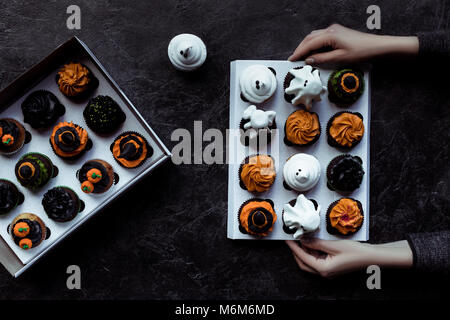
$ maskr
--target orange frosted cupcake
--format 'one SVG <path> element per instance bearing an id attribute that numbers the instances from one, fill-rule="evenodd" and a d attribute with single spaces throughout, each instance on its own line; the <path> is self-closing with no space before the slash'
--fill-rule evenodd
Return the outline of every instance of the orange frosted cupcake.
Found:
<path id="1" fill-rule="evenodd" d="M 361 203 L 357 200 L 350 198 L 341 198 L 330 205 L 327 212 L 327 231 L 331 234 L 346 235 L 350 235 L 356 233 L 361 227 L 363 223 L 364 219 L 364 215 Z"/>
<path id="2" fill-rule="evenodd" d="M 300 146 L 308 146 L 313 144 L 319 139 L 321 132 L 319 117 L 317 113 L 311 112 L 304 110 L 297 110 L 289 115 L 286 121 L 284 129 L 285 133 L 284 143 L 289 146 L 295 145 Z"/>
<path id="3" fill-rule="evenodd" d="M 56 81 L 58 85 L 59 89 L 66 97 L 74 99 L 85 98 L 94 90 L 98 87 L 99 83 L 98 79 L 94 76 L 92 72 L 84 65 L 80 63 L 68 63 L 61 68 L 58 72 L 56 76 Z"/>
<path id="4" fill-rule="evenodd" d="M 273 158 L 268 155 L 256 155 L 245 158 L 239 169 L 239 173 L 240 185 L 242 188 L 251 192 L 263 192 L 268 190 L 273 184 L 275 180 L 276 176 L 276 172 Z"/>
<path id="5" fill-rule="evenodd" d="M 355 113 L 347 111 L 337 113 L 328 121 L 327 128 L 327 140 L 329 145 L 335 147 L 348 149 L 352 148 L 358 144 L 362 139 L 364 135 L 365 128 L 363 122 L 363 116 L 359 113 Z"/>
<path id="6" fill-rule="evenodd" d="M 153 155 L 153 148 L 151 147 L 143 136 L 135 132 L 125 132 L 118 136 L 115 140 L 111 145 L 110 149 L 112 153 L 114 158 L 122 167 L 130 169 L 135 168 L 140 166 L 149 158 Z"/>
<path id="7" fill-rule="evenodd" d="M 272 200 L 268 199 L 258 199 L 254 198 L 247 201 L 242 204 L 239 210 L 238 216 L 239 222 L 239 229 L 242 233 L 247 234 L 264 237 L 268 235 L 272 230 L 277 218 Z"/>
<path id="8" fill-rule="evenodd" d="M 89 139 L 87 131 L 81 127 L 71 122 L 60 122 L 53 130 L 50 139 L 50 143 L 53 150 L 56 155 L 62 158 L 67 159 L 74 159 L 79 157 L 86 151 L 92 149 L 92 141 Z"/>

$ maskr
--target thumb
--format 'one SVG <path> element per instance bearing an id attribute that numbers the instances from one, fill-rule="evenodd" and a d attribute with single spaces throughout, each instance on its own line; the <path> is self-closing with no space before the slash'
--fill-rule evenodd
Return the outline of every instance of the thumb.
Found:
<path id="1" fill-rule="evenodd" d="M 315 54 L 308 56 L 304 61 L 308 64 L 321 64 L 325 63 L 334 62 L 341 60 L 346 50 L 342 49 L 337 49 L 331 51 L 320 53 Z"/>
<path id="2" fill-rule="evenodd" d="M 310 249 L 321 251 L 327 253 L 335 253 L 337 250 L 336 245 L 336 241 L 330 240 L 325 240 L 314 238 L 312 238 L 304 237 L 300 239 L 301 244 L 306 247 Z"/>

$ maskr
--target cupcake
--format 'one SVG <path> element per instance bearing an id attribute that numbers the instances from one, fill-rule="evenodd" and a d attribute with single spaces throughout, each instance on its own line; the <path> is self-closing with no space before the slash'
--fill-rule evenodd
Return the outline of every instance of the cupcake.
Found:
<path id="1" fill-rule="evenodd" d="M 24 196 L 18 189 L 15 184 L 7 180 L 0 179 L 0 216 L 8 213 L 24 202 Z"/>
<path id="2" fill-rule="evenodd" d="M 268 199 L 264 200 L 255 198 L 247 201 L 242 204 L 239 210 L 238 216 L 239 222 L 239 229 L 242 233 L 247 234 L 263 237 L 268 235 L 272 230 L 277 218 L 272 200 Z"/>
<path id="3" fill-rule="evenodd" d="M 90 99 L 88 104 L 85 109 L 83 113 L 84 118 L 89 128 L 95 132 L 101 134 L 108 134 L 114 131 L 124 122 L 126 118 L 125 114 L 120 107 L 111 97 L 107 96 L 100 96 Z"/>
<path id="4" fill-rule="evenodd" d="M 114 158 L 122 167 L 131 169 L 138 167 L 143 164 L 146 160 L 152 156 L 153 152 L 153 148 L 151 147 L 143 136 L 135 132 L 126 132 L 119 135 L 114 141 L 111 145 L 110 149 L 112 153 Z"/>
<path id="5" fill-rule="evenodd" d="M 320 174 L 321 168 L 319 161 L 312 155 L 307 154 L 303 153 L 299 153 L 290 157 L 286 162 L 283 168 L 283 172 L 284 184 L 285 188 L 289 190 L 294 190 L 300 192 L 304 192 L 309 190 L 313 188 L 318 182 L 320 178 Z"/>
<path id="6" fill-rule="evenodd" d="M 31 134 L 27 131 L 25 129 L 23 125 L 14 119 L 9 118 L 0 119 L 0 153 L 8 155 L 12 154 L 18 151 L 22 148 L 24 144 L 29 143 L 31 139 Z"/>
<path id="7" fill-rule="evenodd" d="M 241 141 L 244 145 L 248 146 L 250 142 L 258 144 L 264 141 L 268 144 L 271 140 L 272 130 L 276 130 L 276 121 L 275 123 L 276 111 L 264 111 L 259 109 L 254 105 L 250 105 L 243 113 L 242 119 L 240 123 L 240 128 L 242 131 L 241 137 Z"/>
<path id="8" fill-rule="evenodd" d="M 263 65 L 251 65 L 245 69 L 242 73 L 240 77 L 239 82 L 241 93 L 241 97 L 245 102 L 249 102 L 255 104 L 259 104 L 263 103 L 267 101 L 272 97 L 276 90 L 277 86 L 277 82 L 274 69 L 267 67 Z"/>
<path id="9" fill-rule="evenodd" d="M 361 227 L 363 223 L 364 219 L 364 215 L 361 203 L 359 201 L 349 198 L 341 198 L 330 205 L 327 211 L 327 230 L 330 234 L 345 235 L 350 235 L 356 233 Z"/>
<path id="10" fill-rule="evenodd" d="M 70 63 L 65 65 L 60 69 L 56 75 L 56 81 L 58 85 L 59 89 L 66 97 L 76 99 L 85 98 L 94 90 L 98 87 L 99 83 L 98 79 L 94 76 L 92 72 L 84 65 L 79 63 Z"/>
<path id="11" fill-rule="evenodd" d="M 241 165 L 239 169 L 239 173 L 240 185 L 242 188 L 251 192 L 263 192 L 268 190 L 272 186 L 274 182 L 276 177 L 276 173 L 273 158 L 268 155 L 254 155 L 246 158 Z"/>
<path id="12" fill-rule="evenodd" d="M 65 114 L 65 107 L 62 105 L 54 94 L 45 90 L 38 90 L 30 94 L 23 102 L 21 106 L 24 117 L 24 122 L 30 124 L 31 127 L 35 129 L 45 129 L 53 125 L 59 117 Z"/>
<path id="13" fill-rule="evenodd" d="M 327 128 L 327 140 L 329 145 L 334 147 L 350 149 L 357 145 L 362 139 L 364 134 L 364 130 L 363 117 L 360 113 L 354 113 L 346 111 L 337 113 L 328 121 Z"/>
<path id="14" fill-rule="evenodd" d="M 348 154 L 338 156 L 331 160 L 327 168 L 327 175 L 328 187 L 332 190 L 340 192 L 352 192 L 360 186 L 365 172 L 362 166 L 362 159 L 357 156 L 352 156 Z"/>
<path id="15" fill-rule="evenodd" d="M 320 207 L 315 200 L 306 198 L 302 193 L 297 198 L 284 205 L 282 214 L 283 226 L 283 230 L 289 234 L 293 234 L 294 239 L 299 239 L 303 234 L 317 231 L 320 225 Z"/>
<path id="16" fill-rule="evenodd" d="M 51 178 L 56 177 L 58 173 L 58 169 L 51 161 L 48 157 L 42 154 L 38 153 L 28 153 L 23 156 L 17 163 L 15 167 L 15 173 L 16 177 L 21 185 L 28 189 L 33 190 L 37 189 L 43 186 L 49 182 Z"/>
<path id="17" fill-rule="evenodd" d="M 292 68 L 285 77 L 284 84 L 285 100 L 290 103 L 297 106 L 301 105 L 305 106 L 309 111 L 312 107 L 313 102 L 321 101 L 321 95 L 326 91 L 326 87 L 322 85 L 319 69 L 314 68 L 309 65 Z"/>
<path id="18" fill-rule="evenodd" d="M 43 197 L 42 204 L 47 215 L 51 219 L 58 222 L 66 222 L 74 219 L 76 215 L 80 212 L 84 210 L 85 206 L 84 202 L 80 200 L 78 196 L 74 191 L 66 187 L 61 186 L 50 189 L 46 192 Z"/>
<path id="19" fill-rule="evenodd" d="M 23 249 L 26 250 L 36 247 L 43 241 L 48 238 L 50 234 L 48 229 L 45 225 L 43 221 L 37 216 L 31 213 L 24 213 L 17 216 L 12 222 L 9 227 L 9 231 L 15 244 L 16 244 Z"/>
<path id="20" fill-rule="evenodd" d="M 109 190 L 113 184 L 117 184 L 119 177 L 113 170 L 112 166 L 105 161 L 99 159 L 95 159 L 87 162 L 77 171 L 77 177 L 81 184 L 81 189 L 84 193 L 88 193 L 101 194 Z"/>
<path id="21" fill-rule="evenodd" d="M 334 71 L 330 76 L 328 82 L 328 96 L 329 100 L 339 106 L 347 106 L 353 104 L 362 94 L 364 90 L 364 77 L 363 73 L 358 71 L 347 68 L 348 69 L 343 69 Z"/>
<path id="22" fill-rule="evenodd" d="M 64 159 L 74 159 L 79 157 L 86 151 L 92 149 L 92 143 L 91 139 L 89 139 L 87 131 L 81 127 L 71 122 L 62 122 L 54 127 L 53 131 L 49 140 L 52 148 L 56 155 Z"/>
<path id="23" fill-rule="evenodd" d="M 284 141 L 286 145 L 290 146 L 295 145 L 305 147 L 313 144 L 319 139 L 321 132 L 320 124 L 318 114 L 304 110 L 297 110 L 289 115 L 286 121 L 284 129 L 285 135 Z"/>

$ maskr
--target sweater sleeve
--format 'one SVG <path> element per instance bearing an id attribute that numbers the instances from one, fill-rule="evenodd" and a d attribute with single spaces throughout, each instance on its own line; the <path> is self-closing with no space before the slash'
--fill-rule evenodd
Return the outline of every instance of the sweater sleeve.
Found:
<path id="1" fill-rule="evenodd" d="M 443 231 L 441 232 L 413 234 L 408 234 L 407 239 L 413 253 L 413 260 L 414 268 L 420 271 L 450 273 L 450 231 Z"/>
<path id="2" fill-rule="evenodd" d="M 441 30 L 443 31 L 422 32 L 418 33 L 417 36 L 419 40 L 419 56 L 424 57 L 428 57 L 430 56 L 444 58 L 450 58 L 450 30 Z"/>

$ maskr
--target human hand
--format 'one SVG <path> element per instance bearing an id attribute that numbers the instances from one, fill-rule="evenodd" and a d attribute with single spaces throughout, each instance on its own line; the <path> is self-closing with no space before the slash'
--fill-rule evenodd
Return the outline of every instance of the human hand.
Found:
<path id="1" fill-rule="evenodd" d="M 412 267 L 413 259 L 411 250 L 407 241 L 402 241 L 384 244 L 376 245 L 367 244 L 349 240 L 323 240 L 319 239 L 301 238 L 301 245 L 294 241 L 286 241 L 292 252 L 297 263 L 302 270 L 325 277 L 330 278 L 346 273 L 367 268 L 370 265 L 377 265 L 381 267 L 388 267 L 407 268 Z"/>
<path id="2" fill-rule="evenodd" d="M 295 61 L 304 58 L 307 64 L 312 64 L 333 63 L 337 62 L 346 63 L 358 62 L 379 56 L 391 54 L 402 54 L 417 55 L 419 48 L 419 42 L 417 37 L 403 37 L 380 35 L 369 34 L 347 28 L 338 24 L 334 24 L 325 29 L 314 30 L 308 35 L 303 40 L 288 59 L 290 61 Z M 316 52 L 320 50 L 328 50 L 325 52 Z"/>

